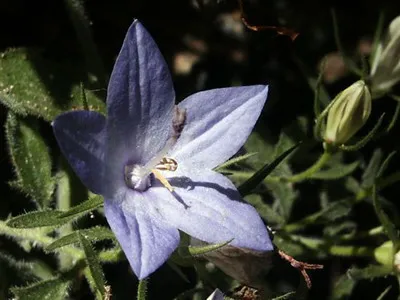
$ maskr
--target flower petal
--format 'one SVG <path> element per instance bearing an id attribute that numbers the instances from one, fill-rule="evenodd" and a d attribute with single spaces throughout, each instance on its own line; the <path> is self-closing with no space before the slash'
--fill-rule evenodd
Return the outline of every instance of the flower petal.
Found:
<path id="1" fill-rule="evenodd" d="M 267 97 L 268 87 L 259 85 L 257 86 L 252 86 L 225 88 L 200 92 L 190 96 L 180 103 L 178 107 L 187 109 L 187 121 L 182 133 L 171 155 L 175 159 L 179 162 L 183 161 L 195 168 L 213 168 L 224 162 L 236 153 L 245 142 L 254 126 L 260 114 Z"/>
<path id="2" fill-rule="evenodd" d="M 165 223 L 150 204 L 153 199 L 146 198 L 146 193 L 137 193 L 133 191 L 127 191 L 125 196 L 105 201 L 105 215 L 110 226 L 117 238 L 135 274 L 141 279 L 145 278 L 161 266 L 169 257 L 179 244 L 179 234 L 178 230 Z M 124 199 L 122 202 L 117 199 Z"/>
<path id="3" fill-rule="evenodd" d="M 175 98 L 175 94 L 170 74 L 167 66 L 153 39 L 140 22 L 136 20 L 129 28 L 117 59 L 109 82 L 107 99 L 108 111 L 107 131 L 108 143 L 112 147 L 110 154 L 125 161 L 130 160 L 140 163 L 145 163 L 150 159 L 164 146 L 170 132 L 172 124 L 172 114 Z"/>
<path id="4" fill-rule="evenodd" d="M 214 290 L 214 292 L 205 300 L 224 300 L 224 295 L 218 288 Z"/>
<path id="5" fill-rule="evenodd" d="M 102 194 L 102 182 L 101 177 L 104 164 L 105 138 L 105 126 L 106 120 L 103 115 L 92 111 L 73 111 L 59 115 L 52 123 L 54 133 L 62 152 L 72 167 L 75 172 L 88 189 L 94 193 L 98 194 Z"/>
<path id="6" fill-rule="evenodd" d="M 177 228 L 196 238 L 209 243 L 219 243 L 228 241 L 232 239 L 231 245 L 261 251 L 266 251 L 274 249 L 267 230 L 256 210 L 250 205 L 241 201 L 241 197 L 230 180 L 222 175 L 213 171 L 202 171 L 198 173 L 191 173 L 190 178 L 179 174 L 175 177 L 168 178 L 175 191 L 171 194 L 166 188 L 156 182 L 146 193 L 168 223 Z"/>

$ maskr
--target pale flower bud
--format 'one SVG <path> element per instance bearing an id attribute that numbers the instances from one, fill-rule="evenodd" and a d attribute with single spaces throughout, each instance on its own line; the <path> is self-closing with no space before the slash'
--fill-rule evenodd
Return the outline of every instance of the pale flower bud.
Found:
<path id="1" fill-rule="evenodd" d="M 371 81 L 371 90 L 374 97 L 382 95 L 390 91 L 395 84 L 400 81 L 400 16 L 397 16 L 390 24 L 383 41 L 378 45 L 372 63 L 370 75 Z"/>
<path id="2" fill-rule="evenodd" d="M 359 80 L 337 95 L 332 106 L 328 112 L 327 122 L 324 137 L 325 142 L 340 145 L 345 143 L 366 123 L 371 111 L 371 93 L 363 80 Z"/>

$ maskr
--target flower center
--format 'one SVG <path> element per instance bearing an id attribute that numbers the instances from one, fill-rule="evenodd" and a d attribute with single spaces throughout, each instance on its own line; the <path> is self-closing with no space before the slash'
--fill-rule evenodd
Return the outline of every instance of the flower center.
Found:
<path id="1" fill-rule="evenodd" d="M 173 133 L 162 150 L 152 159 L 145 165 L 131 164 L 127 164 L 124 168 L 124 178 L 128 187 L 138 191 L 144 191 L 151 186 L 151 176 L 153 176 L 157 179 L 171 192 L 173 192 L 173 188 L 168 181 L 163 175 L 161 171 L 175 171 L 179 165 L 174 159 L 166 157 L 168 152 L 176 143 L 182 132 L 186 119 L 186 110 L 181 110 L 176 106 L 175 106 L 172 124 Z"/>

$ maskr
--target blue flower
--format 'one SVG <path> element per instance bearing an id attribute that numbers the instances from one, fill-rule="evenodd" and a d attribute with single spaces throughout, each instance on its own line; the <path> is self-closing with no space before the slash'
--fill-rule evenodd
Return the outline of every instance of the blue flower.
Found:
<path id="1" fill-rule="evenodd" d="M 107 102 L 108 110 L 107 117 L 93 111 L 73 111 L 62 114 L 54 120 L 53 127 L 59 146 L 76 173 L 90 191 L 104 196 L 105 215 L 136 275 L 142 280 L 162 265 L 179 244 L 179 230 L 208 243 L 220 243 L 233 239 L 230 245 L 262 251 L 272 250 L 273 246 L 263 223 L 255 209 L 244 202 L 231 181 L 213 169 L 234 155 L 245 142 L 259 116 L 267 97 L 268 88 L 262 85 L 216 89 L 195 93 L 175 106 L 175 94 L 170 74 L 166 64 L 153 39 L 138 21 L 134 21 L 128 31 L 113 70 L 108 88 Z"/>
<path id="2" fill-rule="evenodd" d="M 218 288 L 214 290 L 214 292 L 205 300 L 224 300 L 224 295 Z"/>

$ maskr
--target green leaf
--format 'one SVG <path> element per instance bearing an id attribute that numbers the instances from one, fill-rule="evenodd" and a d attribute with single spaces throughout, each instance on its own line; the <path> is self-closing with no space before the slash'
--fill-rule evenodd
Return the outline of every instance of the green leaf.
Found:
<path id="1" fill-rule="evenodd" d="M 295 189 L 293 184 L 288 182 L 271 182 L 266 185 L 271 192 L 275 201 L 272 208 L 279 207 L 279 214 L 283 219 L 283 224 L 287 223 L 290 217 L 292 210 L 293 205 L 299 194 L 299 192 Z"/>
<path id="2" fill-rule="evenodd" d="M 246 201 L 256 208 L 257 211 L 264 220 L 270 224 L 282 225 L 285 223 L 285 219 L 274 209 L 269 205 L 262 200 L 262 197 L 256 194 L 250 194 L 252 195 L 247 195 L 245 198 Z"/>
<path id="3" fill-rule="evenodd" d="M 315 222 L 321 222 L 325 223 L 326 222 L 328 223 L 343 217 L 348 216 L 351 210 L 352 204 L 349 200 L 345 199 L 346 200 L 341 200 L 331 203 L 324 209 L 315 215 Z"/>
<path id="4" fill-rule="evenodd" d="M 103 204 L 103 200 L 101 196 L 94 196 L 86 201 L 74 207 L 70 210 L 65 212 L 56 210 L 42 211 L 36 211 L 25 214 L 12 218 L 8 220 L 7 225 L 14 228 L 29 228 L 51 226 L 61 226 L 69 222 L 77 219 L 83 216 L 93 210 L 99 207 Z"/>
<path id="5" fill-rule="evenodd" d="M 306 217 L 295 223 L 289 224 L 285 226 L 285 231 L 288 232 L 297 231 L 304 228 L 308 225 L 313 225 L 320 224 L 329 223 L 343 217 L 348 216 L 351 210 L 353 204 L 347 199 L 337 201 L 329 204 L 327 207 L 322 210 L 312 214 Z"/>
<path id="6" fill-rule="evenodd" d="M 399 249 L 400 245 L 400 240 L 398 231 L 395 225 L 384 211 L 382 207 L 380 198 L 378 197 L 376 189 L 376 185 L 373 185 L 372 194 L 373 204 L 375 211 L 376 214 L 384 229 L 384 231 L 392 242 L 393 242 L 394 246 L 394 250 L 396 253 Z"/>
<path id="7" fill-rule="evenodd" d="M 51 158 L 46 144 L 39 132 L 37 120 L 31 119 L 23 119 L 10 112 L 9 112 L 6 124 L 6 134 L 9 148 L 9 152 L 14 166 L 17 179 L 14 185 L 18 187 L 23 192 L 32 198 L 36 202 L 39 207 L 47 207 L 51 200 L 55 185 L 55 181 L 51 174 Z"/>
<path id="8" fill-rule="evenodd" d="M 108 263 L 112 263 L 119 262 L 125 260 L 126 260 L 126 258 L 122 250 L 119 245 L 116 246 L 110 249 L 103 250 L 98 253 L 98 257 L 101 262 Z"/>
<path id="9" fill-rule="evenodd" d="M 86 201 L 85 201 L 80 204 L 73 207 L 69 210 L 64 212 L 59 216 L 62 218 L 67 218 L 81 216 L 86 214 L 103 205 L 103 197 L 98 195 L 91 197 Z"/>
<path id="10" fill-rule="evenodd" d="M 80 89 L 79 84 L 82 82 L 87 82 L 87 73 L 78 67 L 83 63 L 76 61 L 69 61 L 66 63 L 61 63 L 59 58 L 52 58 L 47 54 L 41 52 L 36 49 L 29 49 L 22 48 L 18 49 L 11 49 L 1 54 L 0 59 L 0 101 L 11 110 L 18 114 L 39 116 L 48 121 L 52 121 L 57 115 L 65 111 L 72 110 L 77 108 L 82 109 L 82 101 L 80 98 Z M 87 99 L 91 110 L 94 110 L 105 113 L 105 103 L 95 96 L 92 91 L 86 90 Z M 104 86 L 99 86 L 97 82 L 97 86 L 91 85 L 88 87 L 93 90 Z"/>
<path id="11" fill-rule="evenodd" d="M 396 152 L 395 150 L 388 155 L 382 163 L 376 175 L 376 178 L 381 178 L 384 173 L 388 167 L 393 157 L 395 156 Z"/>
<path id="12" fill-rule="evenodd" d="M 90 242 L 96 242 L 107 239 L 115 240 L 115 236 L 112 231 L 108 228 L 100 226 L 96 226 L 88 229 L 77 230 L 74 232 L 58 239 L 54 242 L 46 247 L 45 251 L 52 251 L 58 248 L 68 245 L 80 242 L 79 234 L 87 237 Z"/>
<path id="13" fill-rule="evenodd" d="M 37 211 L 31 212 L 21 215 L 14 217 L 7 221 L 7 226 L 14 228 L 30 228 L 50 226 L 60 226 L 66 224 L 74 218 L 59 218 L 63 212 L 60 211 L 50 210 L 47 211 Z"/>
<path id="14" fill-rule="evenodd" d="M 227 161 L 216 168 L 215 167 L 215 171 L 218 171 L 245 160 L 253 156 L 259 154 L 256 152 L 252 153 L 250 153 L 243 155 L 235 157 Z"/>
<path id="15" fill-rule="evenodd" d="M 188 247 L 188 251 L 191 256 L 197 256 L 206 254 L 210 252 L 213 252 L 222 248 L 230 243 L 234 239 L 221 243 L 208 245 L 202 246 L 190 246 Z"/>
<path id="16" fill-rule="evenodd" d="M 338 236 L 342 234 L 348 234 L 355 233 L 357 225 L 356 222 L 339 220 L 338 222 L 331 223 L 326 226 L 323 231 L 324 235 L 324 236 L 335 237 L 333 236 Z"/>
<path id="17" fill-rule="evenodd" d="M 383 277 L 391 274 L 392 272 L 392 267 L 385 265 L 371 265 L 367 267 L 362 269 L 356 268 L 352 268 L 348 270 L 347 274 L 351 279 L 356 280 L 367 279 L 371 279 L 379 277 Z"/>
<path id="18" fill-rule="evenodd" d="M 356 281 L 348 277 L 347 274 L 344 274 L 339 277 L 336 281 L 332 290 L 332 295 L 330 299 L 331 300 L 343 300 L 347 299 L 351 295 L 354 288 L 356 284 Z"/>
<path id="19" fill-rule="evenodd" d="M 362 137 L 359 141 L 352 145 L 343 145 L 339 146 L 340 149 L 344 151 L 357 151 L 364 147 L 367 143 L 375 137 L 378 132 L 378 131 L 382 124 L 385 114 L 384 112 L 380 117 L 377 122 L 374 126 L 369 132 L 369 133 Z"/>
<path id="20" fill-rule="evenodd" d="M 10 285 L 14 283 L 19 279 L 25 281 L 36 279 L 37 281 L 37 276 L 34 271 L 34 264 L 30 262 L 18 261 L 13 257 L 7 254 L 0 252 L 0 282 L 2 287 Z"/>
<path id="21" fill-rule="evenodd" d="M 374 250 L 374 256 L 377 262 L 378 262 L 383 265 L 393 266 L 395 253 L 394 254 L 393 242 L 391 241 L 386 241 L 381 245 Z"/>
<path id="22" fill-rule="evenodd" d="M 137 293 L 137 300 L 144 300 L 146 299 L 147 291 L 147 286 L 148 280 L 146 279 L 144 279 L 139 281 Z"/>
<path id="23" fill-rule="evenodd" d="M 277 157 L 270 163 L 266 164 L 260 169 L 251 177 L 245 182 L 241 185 L 239 186 L 238 191 L 244 196 L 248 194 L 257 186 L 264 180 L 264 178 L 268 176 L 279 164 L 297 148 L 300 144 L 299 142 L 297 145 L 293 146 L 282 153 Z"/>
<path id="24" fill-rule="evenodd" d="M 371 187 L 374 183 L 376 179 L 377 174 L 380 168 L 383 156 L 382 150 L 380 149 L 376 149 L 373 153 L 371 158 L 362 176 L 362 187 L 366 188 Z"/>
<path id="25" fill-rule="evenodd" d="M 93 281 L 95 287 L 100 294 L 103 295 L 105 294 L 105 280 L 103 272 L 95 251 L 86 236 L 85 236 L 78 232 L 78 235 L 81 246 L 83 249 L 85 254 L 87 265 L 90 271 L 90 278 L 87 279 L 89 283 Z"/>
<path id="26" fill-rule="evenodd" d="M 335 180 L 346 176 L 350 174 L 359 166 L 359 163 L 360 162 L 356 161 L 350 164 L 337 164 L 330 168 L 325 170 L 321 170 L 311 175 L 310 178 L 314 179 L 331 180 Z"/>
<path id="27" fill-rule="evenodd" d="M 283 218 L 285 224 L 290 217 L 293 205 L 298 195 L 298 191 L 295 189 L 293 184 L 289 182 L 282 182 L 272 181 L 267 183 L 267 187 L 271 192 L 275 200 L 273 207 L 279 207 L 280 214 Z M 304 136 L 305 126 L 304 118 L 299 118 L 293 123 L 284 129 L 279 136 L 279 140 L 275 147 L 273 157 L 276 157 L 287 149 L 296 145 L 291 136 Z M 288 158 L 279 164 L 272 173 L 275 176 L 289 178 L 293 175 Z M 298 152 L 302 151 L 298 148 Z"/>
<path id="28" fill-rule="evenodd" d="M 63 277 L 60 277 L 45 281 L 44 281 L 25 287 L 15 287 L 11 289 L 12 293 L 14 294 L 17 299 L 42 300 L 63 300 L 68 298 L 68 289 L 71 285 L 71 281 Z"/>
<path id="29" fill-rule="evenodd" d="M 274 153 L 274 147 L 271 143 L 266 141 L 259 133 L 253 132 L 249 137 L 244 146 L 246 152 L 251 153 L 257 153 L 257 155 L 248 158 L 245 162 L 255 169 L 257 169 L 273 157 Z"/>

